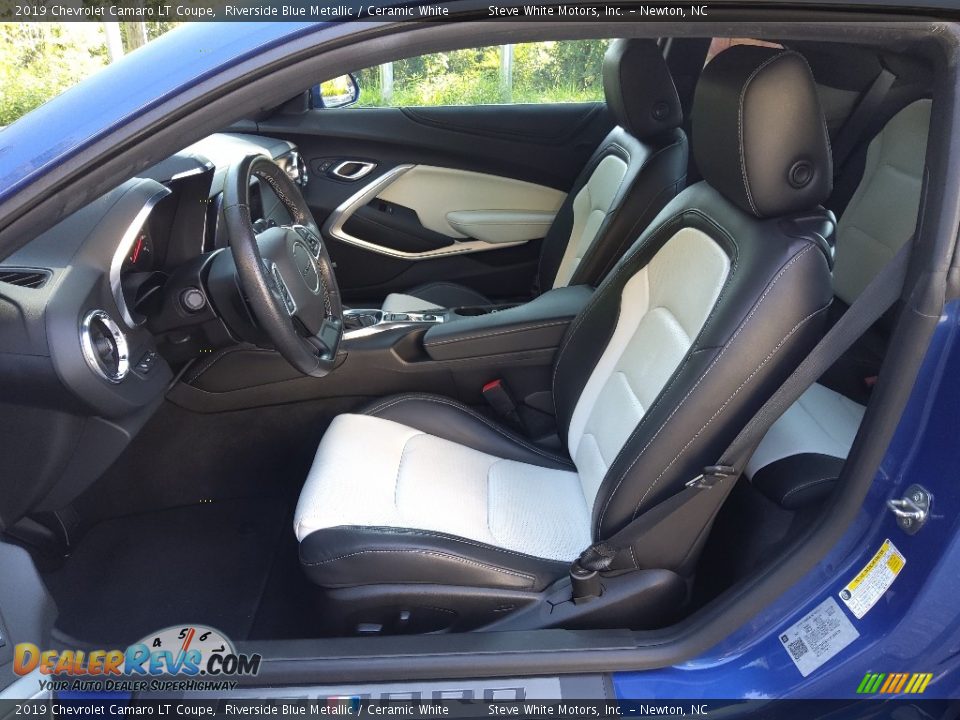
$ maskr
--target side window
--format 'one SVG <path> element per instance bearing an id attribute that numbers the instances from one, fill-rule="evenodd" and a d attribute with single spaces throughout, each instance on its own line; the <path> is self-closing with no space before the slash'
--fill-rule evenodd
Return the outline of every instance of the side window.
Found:
<path id="1" fill-rule="evenodd" d="M 749 45 L 781 49 L 783 49 L 782 45 L 776 43 L 760 40 L 748 38 L 736 38 L 716 37 L 713 38 L 706 57 L 705 65 L 711 61 L 714 57 L 725 50 L 737 45 Z"/>
<path id="2" fill-rule="evenodd" d="M 580 40 L 576 41 L 553 41 L 473 48 L 425 55 L 368 68 L 354 74 L 360 87 L 360 100 L 352 107 L 394 107 L 579 102 L 603 101 L 604 96 L 602 82 L 602 62 L 609 40 Z"/>

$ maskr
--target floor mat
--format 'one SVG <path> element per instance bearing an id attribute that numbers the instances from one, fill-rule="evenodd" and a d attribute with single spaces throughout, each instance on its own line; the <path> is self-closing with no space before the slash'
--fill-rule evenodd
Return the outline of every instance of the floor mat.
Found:
<path id="1" fill-rule="evenodd" d="M 91 528 L 62 567 L 45 578 L 60 610 L 57 629 L 75 638 L 108 646 L 124 646 L 166 626 L 194 623 L 212 626 L 236 641 L 248 637 L 275 558 L 281 532 L 286 530 L 287 503 L 277 498 L 242 498 L 104 520 Z"/>

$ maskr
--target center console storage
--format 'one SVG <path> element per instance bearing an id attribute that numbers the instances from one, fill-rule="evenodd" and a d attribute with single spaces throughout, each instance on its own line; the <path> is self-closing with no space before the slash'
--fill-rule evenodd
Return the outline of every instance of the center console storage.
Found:
<path id="1" fill-rule="evenodd" d="M 473 308 L 448 311 L 443 322 L 431 325 L 423 337 L 423 347 L 429 357 L 436 361 L 457 360 L 558 347 L 570 322 L 586 304 L 592 295 L 592 288 L 585 286 L 572 286 L 552 290 L 525 304 L 515 306 L 491 307 L 485 314 L 475 314 Z"/>

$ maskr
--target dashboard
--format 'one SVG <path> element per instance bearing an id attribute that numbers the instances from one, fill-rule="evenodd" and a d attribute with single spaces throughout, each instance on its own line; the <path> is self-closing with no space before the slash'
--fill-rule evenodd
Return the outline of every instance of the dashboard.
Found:
<path id="1" fill-rule="evenodd" d="M 250 153 L 268 154 L 301 183 L 306 182 L 306 171 L 293 144 L 252 135 L 217 134 L 192 145 L 85 206 L 0 263 L 0 450 L 13 471 L 0 474 L 0 527 L 29 511 L 62 507 L 98 477 L 116 458 L 159 405 L 176 375 L 219 339 L 228 341 L 230 333 L 207 297 L 205 281 L 211 258 L 228 246 L 220 216 L 223 182 L 231 163 Z M 254 220 L 265 225 L 286 223 L 285 210 L 269 187 L 251 187 Z"/>

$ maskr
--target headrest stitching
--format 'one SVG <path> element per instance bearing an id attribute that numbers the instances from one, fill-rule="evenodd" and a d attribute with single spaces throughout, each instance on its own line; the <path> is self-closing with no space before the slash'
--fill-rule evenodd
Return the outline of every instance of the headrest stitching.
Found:
<path id="1" fill-rule="evenodd" d="M 767 59 L 752 72 L 745 82 L 740 92 L 738 112 L 738 136 L 739 154 L 741 174 L 747 199 L 753 213 L 759 217 L 759 212 L 755 205 L 750 188 L 745 166 L 745 160 L 743 130 L 743 114 L 745 95 L 752 81 L 763 69 L 777 60 L 791 54 L 797 54 L 786 50 Z"/>

